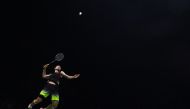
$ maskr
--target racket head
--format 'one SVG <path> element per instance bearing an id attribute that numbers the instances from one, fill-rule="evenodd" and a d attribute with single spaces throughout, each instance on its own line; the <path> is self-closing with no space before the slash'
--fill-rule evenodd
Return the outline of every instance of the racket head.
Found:
<path id="1" fill-rule="evenodd" d="M 62 53 L 57 53 L 55 57 L 56 62 L 57 61 L 60 61 L 64 59 L 64 54 Z"/>

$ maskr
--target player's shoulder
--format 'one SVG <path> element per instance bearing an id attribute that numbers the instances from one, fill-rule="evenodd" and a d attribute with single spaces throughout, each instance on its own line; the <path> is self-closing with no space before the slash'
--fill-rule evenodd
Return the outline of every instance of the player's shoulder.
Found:
<path id="1" fill-rule="evenodd" d="M 63 71 L 61 71 L 61 74 L 65 74 L 65 72 Z"/>

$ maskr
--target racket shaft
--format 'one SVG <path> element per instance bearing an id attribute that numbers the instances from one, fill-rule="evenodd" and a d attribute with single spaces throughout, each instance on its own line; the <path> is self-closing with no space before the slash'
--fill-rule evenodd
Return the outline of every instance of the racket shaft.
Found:
<path id="1" fill-rule="evenodd" d="M 51 64 L 55 62 L 57 60 L 54 60 L 49 63 L 50 64 Z"/>

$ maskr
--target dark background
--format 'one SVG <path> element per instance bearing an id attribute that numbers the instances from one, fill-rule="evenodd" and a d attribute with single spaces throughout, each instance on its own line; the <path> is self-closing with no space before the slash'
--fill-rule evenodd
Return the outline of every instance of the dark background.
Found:
<path id="1" fill-rule="evenodd" d="M 11 24 L 4 27 L 13 29 L 16 31 L 8 31 L 6 36 L 5 43 L 1 48 L 2 71 L 1 81 L 0 109 L 24 109 L 39 93 L 46 81 L 41 78 L 42 66 L 52 60 L 56 53 L 63 52 L 66 58 L 59 63 L 52 64 L 47 72 L 52 72 L 53 65 L 57 64 L 61 64 L 65 72 L 70 75 L 77 73 L 81 74 L 80 78 L 75 80 L 61 80 L 60 91 L 60 102 L 59 109 L 189 109 L 190 97 L 190 34 L 189 30 L 190 18 L 190 0 L 148 0 L 144 1 L 136 0 L 49 0 L 45 1 L 32 1 L 32 11 L 23 12 L 24 8 L 21 9 L 22 17 L 18 15 L 13 16 L 19 20 L 11 20 Z M 45 102 L 35 107 L 45 106 L 51 101 L 48 98 Z M 77 15 L 79 11 L 83 12 L 82 16 Z M 30 20 L 25 19 L 28 12 Z M 16 22 L 17 25 L 9 26 Z M 16 34 L 11 37 L 8 34 Z M 18 29 L 18 25 L 23 27 Z"/>

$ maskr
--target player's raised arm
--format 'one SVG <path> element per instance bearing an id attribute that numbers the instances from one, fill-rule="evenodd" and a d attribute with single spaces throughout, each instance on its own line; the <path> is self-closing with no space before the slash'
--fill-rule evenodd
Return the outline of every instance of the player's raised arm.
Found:
<path id="1" fill-rule="evenodd" d="M 50 64 L 47 64 L 43 66 L 42 78 L 47 79 L 50 75 L 51 74 L 47 74 L 46 71 L 46 70 L 49 65 Z"/>

